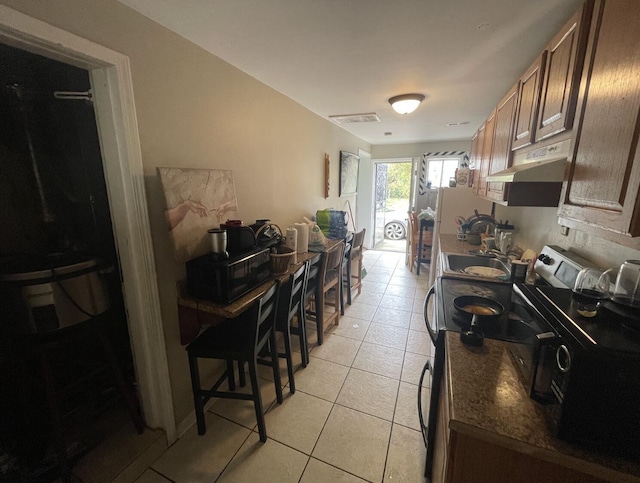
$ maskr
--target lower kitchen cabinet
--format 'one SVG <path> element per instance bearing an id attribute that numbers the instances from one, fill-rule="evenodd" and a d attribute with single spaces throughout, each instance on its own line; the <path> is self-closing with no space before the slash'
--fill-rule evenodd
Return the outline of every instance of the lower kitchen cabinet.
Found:
<path id="1" fill-rule="evenodd" d="M 493 482 L 528 483 L 583 483 L 587 481 L 591 483 L 600 483 L 606 481 L 595 477 L 521 453 L 463 434 L 452 432 L 451 437 L 451 444 L 448 450 L 447 471 L 442 479 L 437 479 L 435 473 L 432 482 L 488 483 Z"/>
<path id="2" fill-rule="evenodd" d="M 586 227 L 602 229 L 601 237 L 608 233 L 630 237 L 640 236 L 640 151 L 638 147 L 640 131 L 640 36 L 637 29 L 640 24 L 640 3 L 636 0 L 598 0 L 595 4 L 580 89 L 574 139 L 568 180 L 564 185 L 559 212 L 560 221 L 570 226 L 576 222 Z"/>
<path id="3" fill-rule="evenodd" d="M 502 445 L 491 442 L 492 436 L 479 429 L 470 428 L 468 432 L 456 431 L 450 427 L 452 421 L 449 404 L 449 388 L 447 382 L 447 373 L 445 369 L 439 400 L 432 474 L 431 483 L 491 483 L 498 482 L 521 483 L 592 483 L 602 483 L 606 481 L 570 468 L 537 458 L 535 455 L 519 452 Z M 474 436 L 473 432 L 478 432 L 479 436 Z M 509 439 L 505 439 L 507 446 Z"/>
<path id="4" fill-rule="evenodd" d="M 634 459 L 627 459 L 566 442 L 555 437 L 549 426 L 549 413 L 545 405 L 541 405 L 530 398 L 509 352 L 509 343 L 489 338 L 485 339 L 482 347 L 469 347 L 461 342 L 459 333 L 448 331 L 443 334 L 444 354 L 440 388 L 437 392 L 437 415 L 430 414 L 430 423 L 435 425 L 431 474 L 431 483 L 563 483 L 640 482 L 640 463 Z"/>

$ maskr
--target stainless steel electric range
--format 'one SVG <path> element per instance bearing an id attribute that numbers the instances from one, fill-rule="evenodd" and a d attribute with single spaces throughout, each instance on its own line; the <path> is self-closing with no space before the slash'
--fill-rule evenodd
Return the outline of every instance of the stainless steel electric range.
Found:
<path id="1" fill-rule="evenodd" d="M 430 404 L 427 424 L 421 423 L 427 448 L 426 477 L 430 478 L 432 468 L 438 401 L 445 360 L 444 331 L 462 332 L 469 329 L 470 320 L 453 305 L 454 298 L 464 295 L 476 295 L 499 302 L 505 309 L 501 316 L 493 317 L 480 328 L 486 337 L 506 341 L 514 363 L 519 369 L 522 381 L 532 398 L 540 402 L 549 416 L 549 425 L 558 437 L 575 443 L 588 445 L 603 451 L 635 457 L 640 456 L 640 333 L 640 314 L 623 313 L 611 302 L 606 303 L 595 318 L 587 319 L 577 314 L 570 290 L 579 271 L 591 263 L 572 252 L 553 246 L 545 246 L 535 264 L 536 285 L 439 277 L 425 299 L 425 322 L 436 351 L 423 370 L 420 382 L 421 387 L 426 376 L 430 377 Z M 421 397 L 419 392 L 418 400 L 419 410 L 422 416 Z M 433 312 L 429 309 L 433 298 Z"/>

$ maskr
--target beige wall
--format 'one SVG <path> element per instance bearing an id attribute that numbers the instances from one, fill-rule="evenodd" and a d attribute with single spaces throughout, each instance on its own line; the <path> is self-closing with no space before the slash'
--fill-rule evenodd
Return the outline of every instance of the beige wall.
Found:
<path id="1" fill-rule="evenodd" d="M 249 222 L 262 218 L 269 218 L 284 229 L 290 223 L 315 213 L 317 209 L 332 206 L 343 206 L 346 200 L 338 197 L 338 161 L 340 149 L 355 152 L 360 148 L 370 151 L 370 145 L 307 110 L 289 99 L 136 12 L 113 0 L 58 0 L 51 2 L 36 0 L 1 0 L 7 6 L 124 54 L 130 58 L 157 271 L 176 420 L 180 423 L 193 409 L 186 353 L 179 341 L 174 281 L 184 275 L 184 267 L 173 262 L 172 250 L 164 218 L 164 200 L 156 172 L 157 166 L 230 169 L 234 171 L 240 217 Z M 324 152 L 331 155 L 331 191 L 329 200 L 324 198 Z"/>
<path id="2" fill-rule="evenodd" d="M 496 219 L 508 220 L 516 226 L 516 243 L 523 248 L 533 248 L 538 254 L 544 245 L 554 244 L 566 249 L 570 248 L 602 268 L 617 267 L 626 259 L 640 259 L 640 251 L 629 248 L 580 231 L 576 229 L 570 229 L 567 236 L 561 235 L 561 228 L 557 221 L 557 208 L 505 207 L 496 204 Z"/>

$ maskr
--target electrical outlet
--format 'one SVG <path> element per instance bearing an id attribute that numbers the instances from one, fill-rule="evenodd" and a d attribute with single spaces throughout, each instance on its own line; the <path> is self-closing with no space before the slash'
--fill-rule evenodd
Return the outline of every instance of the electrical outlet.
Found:
<path id="1" fill-rule="evenodd" d="M 560 231 L 561 235 L 566 236 L 568 236 L 569 231 L 569 227 L 561 225 L 561 229 Z"/>

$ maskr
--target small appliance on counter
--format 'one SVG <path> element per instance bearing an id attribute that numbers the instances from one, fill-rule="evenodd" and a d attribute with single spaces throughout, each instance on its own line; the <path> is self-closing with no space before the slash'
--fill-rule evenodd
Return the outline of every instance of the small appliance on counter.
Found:
<path id="1" fill-rule="evenodd" d="M 631 311 L 621 312 L 618 304 L 598 294 L 599 309 L 594 314 L 581 311 L 582 299 L 573 292 L 583 286 L 592 289 L 599 286 L 605 295 L 609 284 L 608 273 L 592 268 L 591 263 L 573 253 L 554 246 L 545 246 L 535 265 L 536 271 L 541 278 L 536 285 L 519 285 L 530 307 L 545 320 L 550 330 L 539 338 L 531 358 L 533 364 L 522 373 L 531 397 L 543 403 L 552 430 L 561 439 L 616 455 L 636 458 L 640 457 L 640 333 L 628 329 L 640 326 L 640 315 Z"/>
<path id="2" fill-rule="evenodd" d="M 219 303 L 231 303 L 261 284 L 270 276 L 270 250 L 259 248 L 225 260 L 221 260 L 211 253 L 186 262 L 187 282 L 187 290 L 190 296 Z"/>
<path id="3" fill-rule="evenodd" d="M 631 310 L 636 310 L 640 309 L 640 260 L 627 260 L 618 269 L 614 288 L 611 296 L 611 300 L 616 303 Z M 607 273 L 614 272 L 610 268 Z"/>
<path id="4" fill-rule="evenodd" d="M 262 219 L 257 221 L 251 227 L 254 231 L 256 239 L 256 244 L 258 248 L 267 248 L 274 247 L 280 244 L 284 237 L 282 232 L 278 225 L 274 224 L 271 224 L 269 219 Z"/>
<path id="5" fill-rule="evenodd" d="M 220 225 L 220 229 L 226 230 L 227 236 L 227 250 L 232 258 L 253 250 L 257 247 L 256 242 L 256 238 L 254 230 L 250 227 L 245 225 L 241 220 L 227 220 L 225 223 Z"/>
<path id="6" fill-rule="evenodd" d="M 210 239 L 210 258 L 217 260 L 225 260 L 229 258 L 229 254 L 227 251 L 227 231 L 224 229 L 209 229 L 208 232 Z"/>

